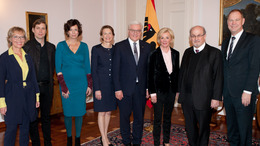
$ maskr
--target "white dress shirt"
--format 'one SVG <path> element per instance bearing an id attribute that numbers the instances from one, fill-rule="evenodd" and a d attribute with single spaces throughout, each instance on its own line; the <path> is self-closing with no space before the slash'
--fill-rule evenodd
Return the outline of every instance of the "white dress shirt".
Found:
<path id="1" fill-rule="evenodd" d="M 138 54 L 138 60 L 140 56 L 140 49 L 139 40 L 135 42 L 136 44 L 136 46 Z M 128 38 L 131 48 L 133 54 L 134 56 L 134 43 L 133 45 L 134 41 L 133 41 L 129 38 Z"/>

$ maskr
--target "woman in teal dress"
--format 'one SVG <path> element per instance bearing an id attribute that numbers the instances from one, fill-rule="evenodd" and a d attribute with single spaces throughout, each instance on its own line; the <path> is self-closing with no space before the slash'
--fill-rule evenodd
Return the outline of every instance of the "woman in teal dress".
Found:
<path id="1" fill-rule="evenodd" d="M 66 36 L 66 40 L 58 43 L 56 52 L 55 63 L 56 67 L 57 77 L 59 81 L 61 89 L 63 111 L 64 113 L 64 120 L 67 133 L 67 145 L 72 146 L 72 117 L 75 117 L 75 127 L 76 131 L 75 142 L 75 146 L 80 146 L 80 136 L 83 118 L 83 116 L 86 112 L 86 96 L 90 95 L 92 91 L 92 80 L 90 66 L 89 56 L 89 52 L 87 44 L 79 40 L 79 36 L 81 36 L 82 32 L 82 28 L 80 22 L 75 19 L 70 19 L 64 25 L 64 31 Z"/>

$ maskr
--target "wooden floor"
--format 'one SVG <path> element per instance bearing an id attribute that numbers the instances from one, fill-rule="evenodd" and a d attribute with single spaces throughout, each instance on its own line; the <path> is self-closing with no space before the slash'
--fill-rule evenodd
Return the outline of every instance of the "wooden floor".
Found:
<path id="1" fill-rule="evenodd" d="M 97 123 L 97 113 L 93 112 L 93 110 L 88 110 L 86 115 L 84 117 L 82 130 L 81 135 L 81 143 L 83 143 L 91 140 L 95 138 L 100 136 L 100 135 Z M 57 114 L 59 115 L 53 115 L 51 119 L 51 123 L 52 141 L 53 146 L 65 146 L 66 144 L 66 132 L 64 124 L 64 119 L 62 114 Z M 225 117 L 223 116 L 217 116 L 217 121 L 216 119 L 217 124 L 211 126 L 211 130 L 216 131 L 225 132 L 226 134 L 226 128 Z M 172 119 L 172 123 L 184 125 L 184 120 L 181 108 L 177 107 L 175 108 L 174 109 Z M 111 120 L 110 124 L 109 131 L 112 131 L 119 128 L 119 111 L 117 110 L 112 112 Z M 253 131 L 253 136 L 260 139 L 260 132 L 257 128 L 254 120 L 253 125 L 252 133 Z M 3 144 L 4 135 L 5 131 L 5 128 L 1 128 L 0 131 L 0 146 L 4 145 Z M 145 118 L 146 119 L 150 119 L 151 113 L 151 109 L 147 108 L 146 107 Z M 40 134 L 42 146 L 43 146 L 43 139 L 41 129 L 40 127 Z M 18 138 L 16 141 L 16 146 L 18 146 L 19 145 Z M 73 126 L 73 136 L 75 136 L 75 130 Z M 31 146 L 31 142 L 30 145 Z"/>

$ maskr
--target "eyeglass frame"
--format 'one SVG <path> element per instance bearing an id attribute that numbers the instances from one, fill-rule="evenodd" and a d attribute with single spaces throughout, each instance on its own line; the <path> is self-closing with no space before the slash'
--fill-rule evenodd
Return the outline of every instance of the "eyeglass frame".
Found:
<path id="1" fill-rule="evenodd" d="M 203 37 L 205 34 L 201 35 L 196 35 L 198 36 L 193 35 L 189 36 L 193 39 L 195 38 L 199 38 L 199 39 Z"/>
<path id="2" fill-rule="evenodd" d="M 14 35 L 16 36 L 12 36 L 13 39 L 17 40 L 21 39 L 19 40 L 25 40 L 25 36 L 18 36 Z"/>

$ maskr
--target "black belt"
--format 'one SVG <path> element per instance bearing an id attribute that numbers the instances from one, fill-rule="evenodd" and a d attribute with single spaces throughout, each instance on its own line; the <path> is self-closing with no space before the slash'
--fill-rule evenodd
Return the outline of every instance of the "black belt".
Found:
<path id="1" fill-rule="evenodd" d="M 50 82 L 48 81 L 41 81 L 43 82 L 38 82 L 38 85 L 41 86 L 45 85 L 49 85 Z"/>

